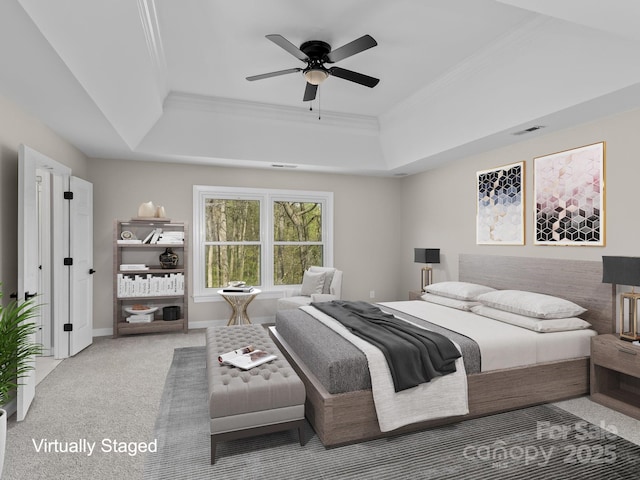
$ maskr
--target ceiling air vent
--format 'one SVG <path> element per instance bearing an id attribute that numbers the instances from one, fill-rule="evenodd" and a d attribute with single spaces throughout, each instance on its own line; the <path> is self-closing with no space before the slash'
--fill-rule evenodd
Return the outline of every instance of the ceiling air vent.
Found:
<path id="1" fill-rule="evenodd" d="M 522 135 L 526 134 L 531 133 L 540 129 L 545 128 L 545 126 L 540 125 L 536 125 L 520 131 L 512 133 L 514 134 L 512 135 Z"/>
<path id="2" fill-rule="evenodd" d="M 270 165 L 274 168 L 284 168 L 293 169 L 297 168 L 297 165 L 285 164 L 272 164 Z"/>

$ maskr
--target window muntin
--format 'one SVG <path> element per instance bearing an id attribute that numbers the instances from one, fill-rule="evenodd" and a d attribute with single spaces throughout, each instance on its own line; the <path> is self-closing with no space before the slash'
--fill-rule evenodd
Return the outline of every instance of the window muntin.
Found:
<path id="1" fill-rule="evenodd" d="M 194 299 L 217 298 L 216 291 L 230 281 L 241 280 L 267 291 L 301 284 L 303 271 L 311 265 L 332 265 L 332 234 L 333 194 L 329 192 L 317 192 L 281 190 L 239 189 L 224 187 L 194 186 L 194 244 L 193 249 Z"/>

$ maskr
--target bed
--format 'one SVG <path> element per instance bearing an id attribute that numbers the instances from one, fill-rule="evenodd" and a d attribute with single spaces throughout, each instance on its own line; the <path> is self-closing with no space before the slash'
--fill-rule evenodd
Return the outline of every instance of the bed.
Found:
<path id="1" fill-rule="evenodd" d="M 326 447 L 330 447 L 419 430 L 537 404 L 556 401 L 586 394 L 589 390 L 589 367 L 588 350 L 574 358 L 546 361 L 533 365 L 513 367 L 467 374 L 468 402 L 469 414 L 412 423 L 389 432 L 381 431 L 370 386 L 367 382 L 368 371 L 359 372 L 347 363 L 342 365 L 343 372 L 334 372 L 333 379 L 319 378 L 305 362 L 278 329 L 278 324 L 284 325 L 282 318 L 292 315 L 308 323 L 309 337 L 318 338 L 322 329 L 300 311 L 278 312 L 275 327 L 270 328 L 271 334 L 304 382 L 307 394 L 305 407 L 306 415 L 321 441 Z M 586 308 L 587 312 L 580 316 L 592 325 L 592 329 L 599 334 L 612 332 L 614 319 L 611 286 L 602 283 L 601 262 L 484 255 L 459 255 L 459 280 L 493 287 L 497 289 L 512 289 L 530 291 L 562 297 Z M 348 382 L 347 378 L 365 379 L 362 385 L 339 385 L 340 381 Z M 336 334 L 327 341 L 340 344 L 340 337 Z M 351 378 L 345 371 L 351 371 Z"/>

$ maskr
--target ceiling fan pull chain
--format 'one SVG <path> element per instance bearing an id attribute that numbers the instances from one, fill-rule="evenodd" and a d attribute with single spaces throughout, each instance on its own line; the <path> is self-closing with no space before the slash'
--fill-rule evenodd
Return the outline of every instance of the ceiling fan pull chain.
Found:
<path id="1" fill-rule="evenodd" d="M 318 120 L 321 120 L 321 90 L 322 89 L 318 88 Z"/>

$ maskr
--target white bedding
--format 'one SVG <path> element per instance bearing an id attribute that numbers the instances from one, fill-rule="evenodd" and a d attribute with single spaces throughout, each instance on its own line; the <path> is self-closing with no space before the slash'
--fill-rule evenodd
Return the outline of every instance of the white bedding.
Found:
<path id="1" fill-rule="evenodd" d="M 467 378 L 462 357 L 456 360 L 456 372 L 434 379 L 430 382 L 396 393 L 386 359 L 380 350 L 364 340 L 352 334 L 339 322 L 312 306 L 299 307 L 350 341 L 364 353 L 368 361 L 371 378 L 373 396 L 380 429 L 383 432 L 392 431 L 402 426 L 421 421 L 468 414 Z"/>
<path id="2" fill-rule="evenodd" d="M 481 370 L 485 372 L 493 370 L 531 365 L 541 363 L 590 356 L 590 338 L 598 334 L 594 330 L 588 329 L 548 333 L 539 333 L 468 312 L 426 302 L 414 301 L 383 302 L 379 304 L 384 311 L 384 306 L 391 308 L 455 331 L 472 339 L 479 345 L 481 356 Z"/>

